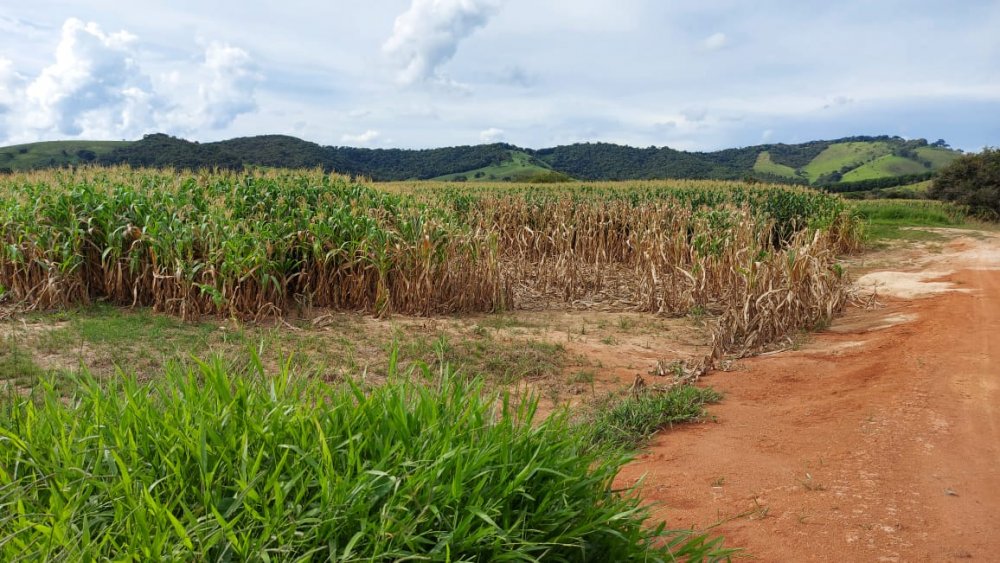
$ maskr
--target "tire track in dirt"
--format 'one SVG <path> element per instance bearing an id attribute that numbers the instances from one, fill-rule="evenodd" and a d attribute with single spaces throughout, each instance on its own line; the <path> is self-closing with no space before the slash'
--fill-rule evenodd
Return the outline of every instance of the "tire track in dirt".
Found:
<path id="1" fill-rule="evenodd" d="M 995 560 L 1000 550 L 1000 262 L 996 258 L 1000 240 L 992 237 L 981 240 L 964 238 L 952 242 L 932 262 L 955 271 L 933 281 L 947 281 L 959 290 L 921 299 L 891 299 L 877 311 L 853 310 L 801 350 L 747 360 L 740 371 L 712 374 L 705 382 L 726 394 L 726 400 L 710 409 L 717 422 L 677 428 L 658 437 L 649 450 L 621 472 L 617 485 L 631 485 L 644 476 L 640 494 L 657 504 L 653 516 L 676 528 L 703 528 L 722 521 L 713 531 L 760 561 L 904 561 Z"/>

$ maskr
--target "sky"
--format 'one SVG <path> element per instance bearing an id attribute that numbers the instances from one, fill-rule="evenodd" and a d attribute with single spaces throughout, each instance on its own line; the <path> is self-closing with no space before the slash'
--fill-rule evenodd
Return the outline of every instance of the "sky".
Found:
<path id="1" fill-rule="evenodd" d="M 969 152 L 1000 143 L 1000 1 L 883 0 L 822 2 L 719 0 L 529 0 L 211 1 L 36 0 L 6 3 L 0 10 L 0 144 L 69 139 L 133 140 L 155 131 L 204 142 L 261 134 L 288 134 L 325 145 L 418 148 L 501 142 L 536 148 L 579 142 L 602 142 L 699 150 L 878 134 L 946 141 Z"/>

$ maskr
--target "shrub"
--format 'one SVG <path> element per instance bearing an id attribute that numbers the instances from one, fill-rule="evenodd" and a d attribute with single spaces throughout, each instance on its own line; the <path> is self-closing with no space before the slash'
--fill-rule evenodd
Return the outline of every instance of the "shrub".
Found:
<path id="1" fill-rule="evenodd" d="M 957 203 L 968 206 L 977 214 L 985 218 L 994 219 L 1000 218 L 1000 149 L 986 148 L 981 153 L 965 155 L 957 159 L 941 171 L 928 191 L 928 195 L 933 198 Z"/>

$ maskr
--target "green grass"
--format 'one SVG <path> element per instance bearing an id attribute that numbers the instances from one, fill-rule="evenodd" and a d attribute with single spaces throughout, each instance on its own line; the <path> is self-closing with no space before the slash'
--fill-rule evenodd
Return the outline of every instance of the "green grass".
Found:
<path id="1" fill-rule="evenodd" d="M 664 392 L 650 391 L 622 396 L 612 396 L 596 406 L 596 410 L 588 424 L 592 442 L 628 451 L 641 447 L 658 431 L 671 425 L 698 420 L 705 415 L 705 405 L 721 401 L 721 395 L 712 389 L 689 386 L 675 386 Z"/>
<path id="2" fill-rule="evenodd" d="M 852 203 L 852 209 L 866 221 L 866 238 L 871 242 L 886 240 L 906 240 L 915 241 L 938 240 L 944 237 L 936 233 L 915 229 L 911 227 L 962 227 L 968 218 L 967 210 L 953 204 L 931 200 L 872 199 L 874 200 L 859 200 Z"/>
<path id="3" fill-rule="evenodd" d="M 760 173 L 789 178 L 798 178 L 797 171 L 792 167 L 773 162 L 768 151 L 763 151 L 758 156 L 753 168 L 753 170 Z"/>
<path id="4" fill-rule="evenodd" d="M 871 222 L 891 223 L 908 226 L 954 226 L 963 224 L 967 217 L 967 211 L 960 206 L 932 200 L 888 200 L 865 200 L 854 202 L 851 208 L 864 219 Z"/>
<path id="5" fill-rule="evenodd" d="M 464 373 L 477 374 L 487 374 L 491 382 L 505 384 L 513 383 L 526 379 L 534 379 L 558 374 L 566 363 L 566 351 L 562 344 L 526 339 L 514 342 L 496 340 L 487 332 L 482 332 L 458 339 L 450 338 L 447 334 L 437 333 L 432 337 L 404 334 L 398 331 L 392 341 L 385 343 L 386 353 L 395 349 L 400 366 L 406 368 L 426 364 L 434 368 L 440 368 L 445 365 L 458 366 Z"/>
<path id="6" fill-rule="evenodd" d="M 62 560 L 145 560 L 378 561 L 415 559 L 445 561 L 665 561 L 721 558 L 720 540 L 643 525 L 648 512 L 632 492 L 613 492 L 611 484 L 627 457 L 593 445 L 587 429 L 573 426 L 565 413 L 534 421 L 535 402 L 524 401 L 515 406 L 444 370 L 438 376 L 426 369 L 368 391 L 352 384 L 334 387 L 308 382 L 284 370 L 268 375 L 258 361 L 249 373 L 232 373 L 216 360 L 189 371 L 174 366 L 148 384 L 124 375 L 105 385 L 84 376 L 69 401 L 50 387 L 38 388 L 32 397 L 0 401 L 0 558 L 7 561 Z"/>
<path id="7" fill-rule="evenodd" d="M 109 376 L 119 366 L 146 376 L 161 369 L 168 361 L 189 361 L 191 354 L 200 355 L 208 353 L 219 340 L 218 322 L 185 322 L 175 317 L 154 313 L 148 308 L 125 309 L 103 304 L 96 304 L 90 306 L 30 314 L 25 317 L 30 326 L 38 327 L 26 341 L 38 353 L 60 358 L 62 362 L 76 367 L 83 362 L 99 376 Z M 248 345 L 247 341 L 237 344 L 242 351 Z"/>
<path id="8" fill-rule="evenodd" d="M 29 389 L 35 385 L 46 375 L 46 371 L 35 362 L 30 352 L 26 351 L 17 343 L 8 337 L 0 349 L 0 388 L 11 386 L 18 389 Z"/>
<path id="9" fill-rule="evenodd" d="M 947 166 L 961 155 L 956 151 L 934 147 L 921 147 L 916 149 L 917 155 L 922 159 L 929 161 L 932 165 L 932 169 L 936 170 Z"/>
<path id="10" fill-rule="evenodd" d="M 892 188 L 887 188 L 882 191 L 891 197 L 893 195 L 900 197 L 915 199 L 921 199 L 927 197 L 927 192 L 933 183 L 933 180 L 927 180 L 925 181 Z"/>
<path id="11" fill-rule="evenodd" d="M 72 311 L 68 314 L 69 327 L 65 330 L 76 334 L 87 343 L 127 348 L 141 337 L 142 345 L 170 342 L 172 348 L 190 350 L 196 348 L 199 343 L 203 343 L 216 326 L 210 323 L 197 323 L 185 322 L 175 317 L 154 313 L 148 308 L 125 309 L 108 305 L 96 305 Z"/>
<path id="12" fill-rule="evenodd" d="M 842 181 L 850 182 L 889 177 L 927 173 L 930 169 L 916 161 L 896 155 L 885 155 L 852 170 L 843 176 Z"/>
<path id="13" fill-rule="evenodd" d="M 436 181 L 458 181 L 463 180 L 473 182 L 507 181 L 538 182 L 569 181 L 569 177 L 553 170 L 545 163 L 525 153 L 511 150 L 510 153 L 511 159 L 498 164 L 464 172 L 445 175 L 432 179 Z"/>
<path id="14" fill-rule="evenodd" d="M 882 246 L 884 242 L 893 241 L 923 242 L 930 241 L 941 241 L 947 238 L 941 234 L 906 225 L 887 223 L 872 223 L 865 229 L 866 240 L 877 248 Z"/>
<path id="15" fill-rule="evenodd" d="M 78 165 L 87 163 L 80 156 L 79 151 L 90 151 L 99 157 L 130 143 L 126 141 L 51 141 L 20 145 L 16 145 L 0 148 L 0 168 L 9 168 L 16 171 L 21 170 L 28 170 L 52 166 Z"/>
<path id="16" fill-rule="evenodd" d="M 899 199 L 910 199 L 917 200 L 928 199 L 927 193 L 934 180 L 925 180 L 925 181 L 894 187 L 842 193 L 841 196 L 847 199 L 860 200 Z"/>
<path id="17" fill-rule="evenodd" d="M 814 182 L 824 175 L 839 171 L 848 166 L 853 168 L 889 153 L 891 148 L 885 142 L 848 142 L 832 144 L 802 169 L 810 182 Z"/>
<path id="18" fill-rule="evenodd" d="M 319 328 L 309 320 L 292 321 L 292 327 L 284 323 L 244 324 L 228 319 L 204 319 L 198 322 L 186 321 L 142 307 L 131 309 L 98 304 L 83 307 L 29 313 L 22 317 L 23 322 L 7 322 L 3 328 L 10 332 L 10 343 L 17 346 L 24 359 L 76 372 L 82 363 L 97 377 L 112 377 L 119 366 L 145 379 L 157 376 L 169 362 L 191 365 L 191 356 L 242 358 L 250 348 L 259 349 L 267 366 L 277 366 L 290 357 L 295 371 L 329 381 L 339 380 L 344 375 L 364 372 L 380 379 L 388 374 L 387 352 L 394 350 L 401 369 L 425 363 L 436 370 L 446 363 L 471 376 L 481 374 L 493 384 L 501 385 L 559 375 L 572 360 L 562 344 L 531 336 L 537 326 L 509 315 L 488 315 L 469 327 L 460 322 L 426 326 L 406 320 L 392 320 L 375 324 L 366 322 L 363 316 L 345 313 L 328 315 L 328 322 Z"/>

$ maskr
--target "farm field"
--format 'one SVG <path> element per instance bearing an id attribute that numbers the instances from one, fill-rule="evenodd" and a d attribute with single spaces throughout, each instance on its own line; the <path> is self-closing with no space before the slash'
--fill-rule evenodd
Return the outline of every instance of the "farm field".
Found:
<path id="1" fill-rule="evenodd" d="M 723 548 L 744 545 L 717 538 L 708 521 L 658 529 L 634 492 L 610 493 L 620 468 L 662 427 L 707 420 L 719 406 L 710 371 L 738 374 L 746 356 L 802 347 L 809 331 L 827 326 L 852 300 L 851 279 L 842 259 L 861 248 L 866 222 L 905 233 L 910 223 L 962 225 L 961 211 L 937 204 L 848 201 L 804 188 L 720 182 L 638 182 L 557 185 L 418 183 L 368 184 L 312 171 L 176 174 L 143 170 L 107 169 L 13 175 L 0 180 L 4 250 L 0 270 L 5 296 L 0 373 L 5 402 L 0 414 L 1 505 L 19 516 L 0 522 L 6 555 L 98 555 L 121 550 L 149 557 L 221 556 L 291 558 L 311 553 L 357 560 L 449 551 L 474 559 L 515 552 L 525 557 L 726 557 Z M 475 444 L 492 443 L 472 465 L 424 466 L 426 450 L 394 449 L 391 442 L 340 435 L 337 424 L 354 424 L 360 434 L 412 441 L 442 420 L 456 421 L 455 432 L 429 433 L 423 445 L 443 460 L 472 455 Z M 180 459 L 175 466 L 102 453 L 120 448 L 129 435 L 149 452 L 147 459 Z M 33 480 L 58 468 L 56 482 L 73 490 L 55 512 L 48 487 Z M 362 495 L 373 512 L 355 513 L 344 521 L 313 517 L 353 507 L 349 494 Z M 481 477 L 523 464 L 535 470 L 495 481 Z M 559 506 L 546 513 L 522 502 L 523 494 Z M 121 427 L 94 426 L 100 411 L 123 421 Z M 78 489 L 76 471 L 104 476 Z M 391 524 L 379 510 L 411 515 Z M 46 420 L 60 420 L 70 434 L 55 433 Z M 143 521 L 118 519 L 122 511 L 143 513 Z M 298 413 L 288 420 L 266 414 L 289 409 Z M 435 511 L 413 510 L 413 497 Z M 328 489 L 314 485 L 341 474 Z M 220 428 L 199 438 L 197 427 Z M 197 403 L 170 399 L 198 395 Z M 501 483 L 522 482 L 515 492 Z"/>

